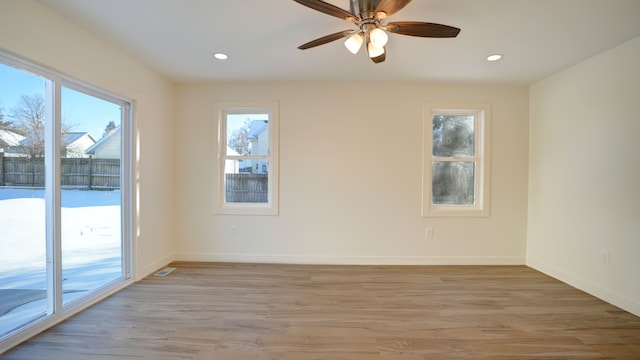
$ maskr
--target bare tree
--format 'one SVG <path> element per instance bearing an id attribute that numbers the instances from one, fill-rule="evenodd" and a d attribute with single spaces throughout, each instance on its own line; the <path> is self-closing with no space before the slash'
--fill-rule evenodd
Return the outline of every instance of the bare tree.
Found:
<path id="1" fill-rule="evenodd" d="M 0 103 L 0 130 L 6 130 L 13 131 L 15 130 L 12 121 L 8 120 L 4 120 L 7 119 L 7 118 L 5 114 L 4 108 Z"/>
<path id="2" fill-rule="evenodd" d="M 44 156 L 45 140 L 45 102 L 43 96 L 38 93 L 33 95 L 21 95 L 15 106 L 11 108 L 8 115 L 12 120 L 13 129 L 25 137 L 17 148 L 18 151 L 32 158 Z M 62 126 L 62 133 L 69 132 L 71 127 L 63 123 Z M 64 148 L 69 144 L 60 144 Z"/>
<path id="3" fill-rule="evenodd" d="M 9 127 L 11 123 L 3 121 L 4 115 L 3 113 L 4 109 L 1 104 L 0 107 L 0 129 L 5 129 Z"/>
<path id="4" fill-rule="evenodd" d="M 45 107 L 44 98 L 39 94 L 35 94 L 33 95 L 21 95 L 17 102 L 16 106 L 12 107 L 10 113 L 10 117 L 14 119 L 18 127 L 26 129 L 44 129 L 45 116 Z"/>
<path id="5" fill-rule="evenodd" d="M 44 154 L 44 136 L 45 114 L 45 105 L 43 97 L 37 93 L 33 95 L 22 95 L 17 101 L 16 105 L 10 109 L 9 117 L 13 119 L 13 123 L 16 130 L 20 132 L 25 138 L 17 148 L 20 152 L 31 157 L 42 157 Z"/>
<path id="6" fill-rule="evenodd" d="M 242 127 L 233 131 L 229 138 L 228 142 L 228 146 L 234 150 L 241 155 L 250 155 L 250 142 L 248 137 L 250 128 L 250 121 L 251 120 L 247 119 Z"/>

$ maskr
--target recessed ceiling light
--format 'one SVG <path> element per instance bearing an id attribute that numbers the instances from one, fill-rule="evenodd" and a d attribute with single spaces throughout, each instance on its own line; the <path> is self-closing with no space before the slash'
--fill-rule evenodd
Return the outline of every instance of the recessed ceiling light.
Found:
<path id="1" fill-rule="evenodd" d="M 228 59 L 228 56 L 226 54 L 222 53 L 214 53 L 214 55 L 213 55 L 216 59 L 220 60 L 224 60 Z"/>
<path id="2" fill-rule="evenodd" d="M 502 55 L 500 54 L 494 54 L 490 55 L 486 58 L 488 62 L 489 61 L 497 61 L 501 59 L 502 57 Z"/>

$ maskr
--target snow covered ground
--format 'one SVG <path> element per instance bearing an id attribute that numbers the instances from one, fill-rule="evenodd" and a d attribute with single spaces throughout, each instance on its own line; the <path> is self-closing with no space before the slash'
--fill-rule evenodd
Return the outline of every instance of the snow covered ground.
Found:
<path id="1" fill-rule="evenodd" d="M 44 191 L 36 189 L 22 189 L 0 188 L 0 336 L 18 326 L 42 316 L 46 311 L 46 260 Z M 61 199 L 62 204 L 61 211 L 63 302 L 64 304 L 121 276 L 121 242 L 120 191 L 62 190 Z"/>

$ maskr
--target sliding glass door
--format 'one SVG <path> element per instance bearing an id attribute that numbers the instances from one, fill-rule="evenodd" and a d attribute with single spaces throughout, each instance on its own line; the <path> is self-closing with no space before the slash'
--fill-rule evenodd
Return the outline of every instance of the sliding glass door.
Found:
<path id="1" fill-rule="evenodd" d="M 60 165 L 61 209 L 62 288 L 64 304 L 123 277 L 122 211 L 121 172 L 121 129 L 123 106 L 82 91 L 62 86 L 61 108 L 63 116 L 62 130 L 59 136 L 61 151 Z"/>
<path id="2" fill-rule="evenodd" d="M 52 298 L 53 289 L 47 277 L 52 268 L 47 264 L 48 253 L 45 199 L 46 186 L 45 182 L 46 172 L 44 161 L 45 149 L 37 140 L 38 135 L 43 136 L 46 124 L 45 107 L 46 91 L 51 88 L 51 81 L 37 75 L 0 64 L 0 328 L 0 337 L 52 314 L 53 309 L 48 300 Z"/>
<path id="3" fill-rule="evenodd" d="M 127 101 L 27 63 L 4 57 L 0 54 L 0 341 L 37 327 L 53 318 L 63 315 L 130 279 L 131 220 L 130 149 L 130 105 Z"/>

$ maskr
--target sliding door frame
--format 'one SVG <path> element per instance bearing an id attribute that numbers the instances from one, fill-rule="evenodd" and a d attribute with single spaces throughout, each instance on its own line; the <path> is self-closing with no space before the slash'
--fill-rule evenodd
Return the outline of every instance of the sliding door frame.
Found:
<path id="1" fill-rule="evenodd" d="M 87 83 L 11 53 L 0 48 L 0 63 L 44 78 L 46 83 L 45 96 L 45 197 L 47 304 L 47 312 L 44 317 L 29 323 L 0 339 L 0 354 L 12 347 L 49 328 L 127 286 L 134 282 L 135 256 L 134 252 L 137 227 L 137 219 L 136 156 L 137 152 L 135 139 L 137 138 L 134 113 L 136 103 L 129 98 Z M 60 169 L 61 160 L 61 90 L 63 86 L 121 106 L 121 173 L 120 177 L 121 202 L 121 276 L 82 297 L 63 305 L 62 276 L 61 191 Z"/>

